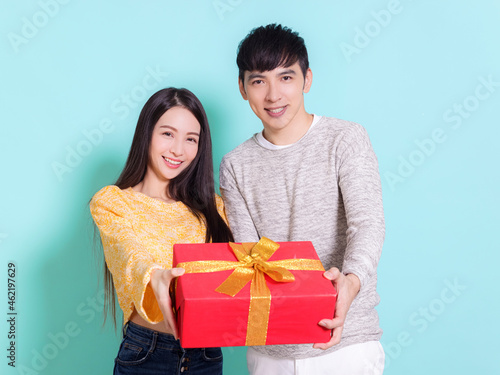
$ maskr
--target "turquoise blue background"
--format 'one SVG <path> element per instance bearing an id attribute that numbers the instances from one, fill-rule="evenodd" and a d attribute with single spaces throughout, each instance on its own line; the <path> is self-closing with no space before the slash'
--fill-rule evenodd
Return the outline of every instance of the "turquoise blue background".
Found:
<path id="1" fill-rule="evenodd" d="M 268 1 L 232 0 L 210 1 L 66 1 L 3 1 L 0 16 L 1 105 L 0 154 L 2 176 L 0 207 L 0 281 L 0 311 L 4 316 L 0 323 L 1 374 L 110 374 L 120 338 L 109 323 L 102 329 L 101 257 L 92 248 L 93 231 L 87 201 L 100 188 L 115 181 L 124 163 L 140 109 L 149 95 L 166 86 L 185 86 L 197 94 L 206 108 L 212 128 L 216 173 L 222 156 L 262 127 L 237 91 L 236 46 L 251 28 L 276 21 L 299 31 L 307 42 L 314 79 L 311 91 L 306 97 L 307 111 L 359 122 L 367 128 L 379 160 L 383 185 L 387 235 L 379 270 L 380 316 L 387 359 L 385 374 L 499 374 L 499 303 L 496 272 L 500 261 L 498 239 L 499 218 L 500 54 L 498 46 L 500 1 L 487 0 L 474 2 L 444 1 Z M 7 262 L 16 263 L 17 357 L 15 370 L 7 365 Z M 247 374 L 243 348 L 225 348 L 225 369 L 227 374 Z M 101 125 L 108 132 L 99 137 L 95 130 Z M 95 134 L 91 144 L 83 132 Z"/>

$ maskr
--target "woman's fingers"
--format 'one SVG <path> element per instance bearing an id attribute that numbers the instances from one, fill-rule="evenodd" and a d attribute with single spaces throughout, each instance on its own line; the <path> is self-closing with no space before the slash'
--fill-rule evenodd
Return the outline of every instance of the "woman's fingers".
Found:
<path id="1" fill-rule="evenodd" d="M 172 277 L 173 278 L 178 277 L 184 274 L 185 273 L 185 269 L 178 267 L 170 269 Z"/>
<path id="2" fill-rule="evenodd" d="M 173 268 L 164 271 L 166 272 L 162 275 L 163 285 L 161 293 L 162 297 L 161 298 L 162 302 L 160 306 L 165 322 L 169 327 L 168 328 L 172 329 L 175 339 L 178 339 L 178 332 L 174 314 L 172 306 L 172 302 L 170 296 L 170 285 L 173 279 L 180 276 L 184 274 L 185 270 L 182 268 Z"/>
<path id="3" fill-rule="evenodd" d="M 175 339 L 178 339 L 178 335 L 177 328 L 175 321 L 175 319 L 171 305 L 170 300 L 170 298 L 168 304 L 169 305 L 163 305 L 161 309 L 164 319 L 166 325 L 168 330 L 170 328 L 173 332 Z"/>

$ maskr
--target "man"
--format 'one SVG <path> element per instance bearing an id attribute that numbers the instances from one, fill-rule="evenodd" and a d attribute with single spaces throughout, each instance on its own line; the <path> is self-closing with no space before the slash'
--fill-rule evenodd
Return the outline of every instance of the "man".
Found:
<path id="1" fill-rule="evenodd" d="M 305 110 L 304 99 L 312 84 L 312 75 L 304 42 L 299 35 L 288 28 L 273 24 L 252 30 L 240 44 L 237 57 L 240 93 L 263 124 L 263 130 L 223 157 L 220 169 L 220 187 L 226 206 L 226 211 L 236 242 L 255 242 L 264 236 L 276 241 L 312 241 L 326 271 L 324 276 L 332 281 L 338 292 L 338 298 L 335 316 L 323 319 L 318 324 L 333 331 L 330 342 L 311 345 L 286 345 L 251 347 L 247 351 L 249 374 L 381 374 L 383 370 L 384 353 L 379 341 L 382 333 L 375 308 L 379 301 L 376 289 L 377 276 L 376 269 L 380 256 L 385 233 L 380 180 L 377 160 L 365 129 L 358 124 L 337 119 L 310 114 Z"/>

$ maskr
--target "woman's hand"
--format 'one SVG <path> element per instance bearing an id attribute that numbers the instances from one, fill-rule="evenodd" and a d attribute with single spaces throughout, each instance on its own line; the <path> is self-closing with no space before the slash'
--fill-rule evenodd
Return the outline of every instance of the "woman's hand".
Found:
<path id="1" fill-rule="evenodd" d="M 178 334 L 170 296 L 170 285 L 173 279 L 184 274 L 185 270 L 182 268 L 173 268 L 171 269 L 156 269 L 151 273 L 150 282 L 160 309 L 163 315 L 167 330 L 172 329 L 175 339 L 178 339 Z"/>

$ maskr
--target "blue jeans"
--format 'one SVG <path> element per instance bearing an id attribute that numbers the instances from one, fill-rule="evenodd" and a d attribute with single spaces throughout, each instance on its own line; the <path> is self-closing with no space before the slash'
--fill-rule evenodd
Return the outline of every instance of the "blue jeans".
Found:
<path id="1" fill-rule="evenodd" d="M 185 349 L 181 347 L 179 341 L 174 339 L 173 335 L 157 332 L 128 321 L 124 328 L 124 336 L 115 362 L 114 375 L 142 374 L 146 375 L 173 374 L 185 375 L 190 374 L 218 375 L 222 374 L 222 352 L 220 348 L 207 348 Z"/>

